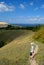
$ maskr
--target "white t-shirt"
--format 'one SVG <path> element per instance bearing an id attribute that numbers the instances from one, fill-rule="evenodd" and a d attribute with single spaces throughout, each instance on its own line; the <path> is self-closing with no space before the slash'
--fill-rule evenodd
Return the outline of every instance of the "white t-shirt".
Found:
<path id="1" fill-rule="evenodd" d="M 31 48 L 30 52 L 33 52 L 34 50 L 34 46 L 31 46 Z"/>

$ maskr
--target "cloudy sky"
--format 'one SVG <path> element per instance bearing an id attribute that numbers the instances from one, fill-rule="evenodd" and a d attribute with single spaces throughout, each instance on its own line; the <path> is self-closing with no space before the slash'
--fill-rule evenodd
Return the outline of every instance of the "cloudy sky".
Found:
<path id="1" fill-rule="evenodd" d="M 34 24 L 39 23 L 41 23 L 39 24 L 44 23 L 44 0 L 0 0 L 0 22 L 3 21 L 1 22 L 14 23 L 18 23 L 22 24 L 20 23 L 25 24 L 31 24 L 36 23 Z"/>

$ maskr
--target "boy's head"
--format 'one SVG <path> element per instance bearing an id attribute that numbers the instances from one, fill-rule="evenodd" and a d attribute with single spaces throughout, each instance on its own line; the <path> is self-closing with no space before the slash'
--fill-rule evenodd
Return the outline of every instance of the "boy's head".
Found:
<path id="1" fill-rule="evenodd" d="M 31 42 L 31 45 L 34 45 L 34 42 Z"/>

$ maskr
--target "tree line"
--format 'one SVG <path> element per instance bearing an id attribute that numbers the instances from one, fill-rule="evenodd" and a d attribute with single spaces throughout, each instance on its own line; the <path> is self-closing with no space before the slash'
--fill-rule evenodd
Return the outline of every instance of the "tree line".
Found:
<path id="1" fill-rule="evenodd" d="M 28 26 L 17 26 L 7 25 L 9 26 L 0 28 L 1 29 L 12 30 L 21 30 L 19 29 L 24 30 L 29 30 L 36 31 L 40 29 L 41 27 L 41 25 L 31 26 L 32 27 Z"/>

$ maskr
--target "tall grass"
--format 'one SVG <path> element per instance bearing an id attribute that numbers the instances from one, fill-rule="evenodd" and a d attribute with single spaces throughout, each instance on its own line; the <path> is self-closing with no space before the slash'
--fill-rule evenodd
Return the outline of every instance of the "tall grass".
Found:
<path id="1" fill-rule="evenodd" d="M 29 63 L 28 63 L 28 58 L 29 58 L 29 51 L 30 51 L 30 41 L 31 41 L 31 35 L 32 35 L 32 32 L 29 31 L 26 31 L 26 30 L 24 31 L 23 30 L 22 31 L 20 30 L 20 31 L 17 30 L 17 31 L 14 31 L 13 30 L 9 32 L 9 35 L 11 39 L 12 36 L 10 36 L 10 35 L 16 35 L 16 39 L 14 38 L 13 42 L 10 42 L 10 44 L 5 45 L 5 47 L 3 47 L 0 49 L 0 65 L 29 65 Z M 4 34 L 5 36 L 8 35 L 8 34 Z M 18 35 L 21 35 L 21 36 L 18 36 Z M 14 33 L 14 34 L 11 34 Z M 15 40 L 16 40 L 16 43 Z M 13 32 L 12 31 L 13 31 Z M 11 32 L 12 32 L 12 33 Z"/>
<path id="2" fill-rule="evenodd" d="M 34 39 L 42 43 L 44 43 L 44 29 L 39 30 L 37 33 L 36 31 L 33 37 Z"/>
<path id="3" fill-rule="evenodd" d="M 36 62 L 37 60 L 38 65 L 44 65 L 44 43 L 37 42 L 39 49 L 37 55 L 35 56 Z"/>

